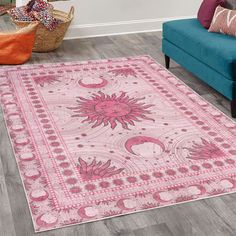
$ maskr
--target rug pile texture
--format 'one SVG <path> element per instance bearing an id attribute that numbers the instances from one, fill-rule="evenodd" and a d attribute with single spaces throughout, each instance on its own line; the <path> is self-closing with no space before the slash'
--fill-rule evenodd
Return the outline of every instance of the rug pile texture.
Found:
<path id="1" fill-rule="evenodd" d="M 236 123 L 203 99 L 191 89 L 148 56 L 94 61 L 37 65 L 7 68 L 0 72 L 0 102 L 26 194 L 34 225 L 37 232 L 136 212 L 234 192 L 236 188 Z"/>

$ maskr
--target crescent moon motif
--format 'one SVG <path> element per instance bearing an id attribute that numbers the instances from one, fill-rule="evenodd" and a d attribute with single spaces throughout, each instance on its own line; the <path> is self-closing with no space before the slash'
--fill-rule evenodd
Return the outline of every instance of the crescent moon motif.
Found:
<path id="1" fill-rule="evenodd" d="M 41 227 L 46 227 L 44 228 L 52 227 L 56 225 L 58 221 L 58 217 L 53 214 L 49 212 L 46 213 L 41 215 L 36 219 L 37 226 L 38 224 Z"/>
<path id="2" fill-rule="evenodd" d="M 87 84 L 83 83 L 83 81 L 81 78 L 78 83 L 79 83 L 80 86 L 87 88 L 100 88 L 105 87 L 108 83 L 108 81 L 102 78 L 99 78 L 103 81 L 101 83 L 95 84 Z"/>
<path id="3" fill-rule="evenodd" d="M 135 209 L 136 205 L 136 203 L 128 198 L 126 198 L 118 200 L 117 205 L 121 210 L 130 210 Z"/>
<path id="4" fill-rule="evenodd" d="M 152 137 L 142 136 L 136 136 L 131 138 L 126 141 L 125 146 L 126 150 L 132 154 L 136 155 L 132 149 L 133 146 L 143 144 L 149 142 L 156 144 L 160 146 L 163 152 L 165 149 L 165 147 L 163 143 L 158 139 Z"/>
<path id="5" fill-rule="evenodd" d="M 201 185 L 190 185 L 188 188 L 189 193 L 193 195 L 201 195 L 206 193 L 206 189 Z"/>
<path id="6" fill-rule="evenodd" d="M 78 210 L 78 214 L 83 218 L 87 218 L 87 219 L 95 217 L 98 213 L 98 210 L 95 208 L 91 206 L 84 206 L 86 207 L 82 207 Z"/>
<path id="7" fill-rule="evenodd" d="M 232 179 L 228 178 L 224 179 L 223 178 L 220 182 L 220 183 L 223 187 L 227 189 L 227 188 L 231 189 L 229 188 L 235 188 L 236 186 L 236 181 Z"/>

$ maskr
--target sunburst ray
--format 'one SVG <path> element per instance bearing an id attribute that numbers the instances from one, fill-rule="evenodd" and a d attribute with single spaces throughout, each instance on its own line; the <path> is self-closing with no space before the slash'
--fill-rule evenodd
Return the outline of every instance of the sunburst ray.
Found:
<path id="1" fill-rule="evenodd" d="M 151 104 L 147 104 L 144 102 L 139 102 L 145 100 L 145 97 L 137 98 L 128 97 L 127 93 L 123 92 L 119 95 L 114 93 L 110 95 L 104 93 L 100 91 L 96 94 L 92 94 L 91 99 L 80 97 L 77 101 L 77 106 L 69 107 L 69 109 L 75 113 L 71 117 L 78 117 L 85 118 L 81 123 L 86 123 L 93 124 L 91 128 L 95 128 L 102 125 L 106 126 L 109 124 L 112 129 L 116 129 L 118 122 L 124 129 L 129 130 L 129 126 L 135 126 L 135 122 L 141 122 L 141 118 L 142 120 L 156 121 L 154 119 L 147 116 L 147 114 L 152 114 L 149 108 L 155 106 Z"/>

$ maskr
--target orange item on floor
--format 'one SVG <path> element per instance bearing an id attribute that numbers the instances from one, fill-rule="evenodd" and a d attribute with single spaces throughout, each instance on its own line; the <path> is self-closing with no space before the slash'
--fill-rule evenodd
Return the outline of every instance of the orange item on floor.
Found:
<path id="1" fill-rule="evenodd" d="M 9 65 L 13 65 L 22 64 L 28 60 L 30 58 L 34 44 L 35 40 L 35 34 L 38 23 L 33 23 L 28 26 L 15 32 L 3 33 L 0 32 L 0 64 Z"/>

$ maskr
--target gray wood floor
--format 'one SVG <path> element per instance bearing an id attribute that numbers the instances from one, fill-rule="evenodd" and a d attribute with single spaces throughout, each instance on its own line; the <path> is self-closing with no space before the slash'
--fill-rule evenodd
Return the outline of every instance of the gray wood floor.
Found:
<path id="1" fill-rule="evenodd" d="M 42 236 L 144 236 L 236 236 L 236 193 L 224 196 L 178 205 L 110 219 L 41 233 L 36 234 Z M 46 54 L 33 54 L 31 60 L 27 63 L 44 63 L 93 59 L 140 55 L 149 54 L 163 65 L 163 56 L 161 52 L 161 32 L 155 32 L 153 33 L 147 33 L 127 35 L 74 40 L 64 41 L 60 49 L 54 52 Z M 28 236 L 35 235 L 28 207 L 16 164 L 10 145 L 2 115 L 0 111 L 0 236 Z M 201 82 L 178 65 L 172 62 L 170 70 L 198 93 L 229 116 L 229 102 L 219 94 Z M 0 17 L 0 30 L 7 30 L 11 28 L 7 17 Z"/>

